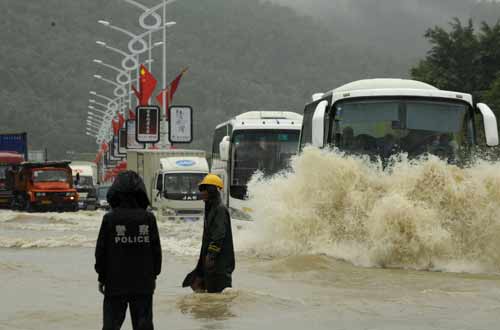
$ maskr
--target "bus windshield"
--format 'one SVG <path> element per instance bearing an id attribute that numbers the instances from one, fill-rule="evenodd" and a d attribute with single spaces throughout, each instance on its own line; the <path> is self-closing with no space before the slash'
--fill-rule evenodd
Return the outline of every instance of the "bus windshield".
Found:
<path id="1" fill-rule="evenodd" d="M 455 159 L 459 145 L 465 142 L 465 134 L 470 138 L 472 134 L 465 129 L 465 120 L 468 108 L 467 104 L 460 102 L 433 100 L 425 100 L 403 99 L 395 100 L 377 99 L 339 102 L 335 108 L 335 118 L 330 131 L 335 133 L 335 145 L 349 153 L 366 154 L 387 158 L 396 153 L 405 152 L 412 156 L 416 156 L 426 153 L 432 153 L 444 158 Z"/>
<path id="2" fill-rule="evenodd" d="M 242 130 L 233 132 L 232 165 L 232 185 L 245 186 L 255 171 L 260 171 L 266 176 L 274 174 L 288 167 L 290 158 L 297 153 L 300 130 Z"/>

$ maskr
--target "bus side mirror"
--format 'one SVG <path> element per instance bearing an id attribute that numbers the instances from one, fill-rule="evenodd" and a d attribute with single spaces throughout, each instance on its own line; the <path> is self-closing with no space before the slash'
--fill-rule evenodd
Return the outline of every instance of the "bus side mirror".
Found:
<path id="1" fill-rule="evenodd" d="M 219 145 L 220 159 L 223 161 L 227 161 L 229 158 L 229 154 L 230 140 L 229 136 L 225 136 L 222 140 Z"/>
<path id="2" fill-rule="evenodd" d="M 489 146 L 497 146 L 499 143 L 499 139 L 497 125 L 497 121 L 495 115 L 491 109 L 487 105 L 482 103 L 478 103 L 477 108 L 480 112 L 483 118 L 484 130 L 485 135 L 486 139 L 486 144 Z"/>
<path id="3" fill-rule="evenodd" d="M 162 174 L 158 174 L 156 178 L 156 182 L 155 189 L 157 191 L 156 195 L 159 196 L 163 189 L 163 176 Z"/>
<path id="4" fill-rule="evenodd" d="M 312 119 L 312 145 L 321 149 L 324 145 L 325 121 L 324 123 L 326 110 L 328 103 L 327 101 L 321 101 L 317 106 Z"/>

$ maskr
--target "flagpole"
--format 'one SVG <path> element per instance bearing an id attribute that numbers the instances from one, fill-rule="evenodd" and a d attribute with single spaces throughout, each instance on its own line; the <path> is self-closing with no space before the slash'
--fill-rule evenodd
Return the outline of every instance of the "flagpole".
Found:
<path id="1" fill-rule="evenodd" d="M 129 71 L 129 78 L 128 99 L 128 107 L 126 117 L 126 119 L 130 119 L 129 114 L 129 110 L 133 109 L 132 108 L 132 71 Z"/>
<path id="2" fill-rule="evenodd" d="M 167 6 L 166 0 L 162 0 L 163 2 L 163 9 L 162 7 L 163 15 L 163 34 L 162 57 L 162 78 L 163 82 L 162 95 L 163 112 L 162 110 L 160 118 L 165 118 L 161 120 L 161 122 L 165 129 L 165 134 L 160 135 L 160 139 L 165 139 L 165 137 L 168 133 L 168 125 L 165 125 L 165 122 L 169 119 L 166 116 L 166 110 L 167 112 L 166 105 L 167 107 L 166 98 L 166 90 L 167 86 L 166 75 L 166 34 L 167 30 L 166 4 Z M 168 145 L 169 143 L 168 138 L 163 145 Z"/>
<path id="3" fill-rule="evenodd" d="M 136 85 L 138 89 L 140 85 L 140 65 L 138 65 L 136 69 Z M 139 106 L 140 104 L 140 100 L 137 96 L 136 101 L 136 106 Z M 139 54 L 137 54 L 136 60 L 137 58 L 137 63 L 139 63 Z"/>

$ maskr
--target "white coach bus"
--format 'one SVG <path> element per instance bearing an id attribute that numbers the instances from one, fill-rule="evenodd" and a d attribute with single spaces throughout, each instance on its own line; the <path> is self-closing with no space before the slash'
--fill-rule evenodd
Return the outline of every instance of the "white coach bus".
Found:
<path id="1" fill-rule="evenodd" d="M 278 111 L 251 111 L 239 115 L 217 126 L 213 135 L 211 172 L 220 176 L 224 180 L 223 200 L 228 207 L 233 217 L 240 220 L 251 220 L 252 209 L 244 203 L 247 196 L 247 183 L 256 171 L 260 171 L 266 176 L 273 175 L 288 167 L 290 158 L 297 153 L 302 120 L 302 116 L 294 112 Z"/>
<path id="2" fill-rule="evenodd" d="M 349 154 L 367 155 L 374 159 L 380 159 L 385 163 L 393 154 L 406 153 L 411 158 L 427 153 L 434 154 L 460 166 L 471 156 L 472 145 L 498 146 L 498 134 L 496 117 L 493 112 L 486 104 L 474 103 L 471 95 L 459 92 L 440 90 L 433 86 L 419 81 L 399 79 L 368 79 L 353 82 L 325 93 L 314 94 L 312 102 L 305 106 L 300 148 L 309 145 L 320 147 L 335 147 Z"/>

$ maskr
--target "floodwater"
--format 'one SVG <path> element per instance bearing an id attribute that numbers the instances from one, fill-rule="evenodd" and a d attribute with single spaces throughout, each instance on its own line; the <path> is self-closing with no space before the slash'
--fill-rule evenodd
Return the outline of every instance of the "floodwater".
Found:
<path id="1" fill-rule="evenodd" d="M 458 169 L 433 158 L 416 162 L 400 159 L 392 168 L 384 170 L 366 161 L 311 149 L 293 163 L 293 173 L 266 180 L 256 177 L 250 185 L 252 207 L 255 211 L 255 222 L 232 221 L 237 254 L 237 268 L 234 274 L 234 288 L 219 295 L 194 294 L 180 285 L 184 277 L 196 264 L 203 224 L 197 222 L 182 223 L 159 222 L 164 258 L 162 274 L 158 277 L 154 312 L 156 329 L 475 329 L 498 329 L 500 316 L 500 165 L 481 162 L 468 169 Z M 103 212 L 53 213 L 23 213 L 0 210 L 0 329 L 97 329 L 101 327 L 102 296 L 97 292 L 97 276 L 93 269 L 93 249 Z M 132 329 L 128 316 L 122 329 Z"/>

